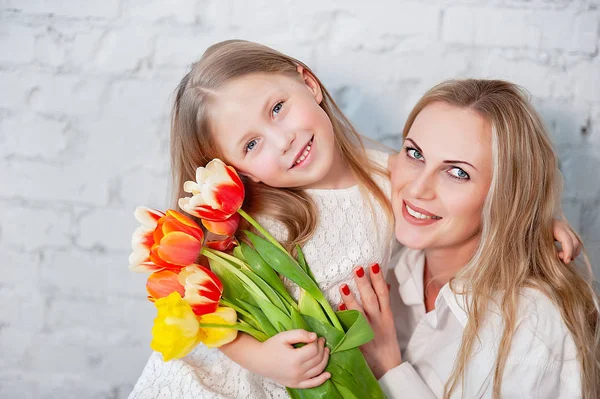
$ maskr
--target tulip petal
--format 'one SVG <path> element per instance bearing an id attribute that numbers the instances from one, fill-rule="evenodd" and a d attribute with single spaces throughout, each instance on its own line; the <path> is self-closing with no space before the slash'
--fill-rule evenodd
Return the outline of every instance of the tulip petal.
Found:
<path id="1" fill-rule="evenodd" d="M 153 273 L 164 269 L 164 266 L 155 264 L 155 263 L 148 261 L 149 262 L 145 262 L 138 264 L 130 264 L 129 269 L 134 272 L 143 273 Z"/>
<path id="2" fill-rule="evenodd" d="M 203 344 L 210 348 L 219 347 L 233 341 L 237 336 L 237 330 L 232 328 L 201 328 L 200 334 L 202 337 Z M 216 324 L 224 324 L 235 325 L 237 319 L 237 315 L 234 309 L 226 307 L 220 307 L 213 313 L 204 315 L 199 318 L 199 323 Z"/>
<path id="3" fill-rule="evenodd" d="M 228 237 L 227 239 L 221 240 L 210 241 L 206 243 L 205 242 L 206 247 L 224 252 L 232 249 L 239 244 L 236 238 L 234 237 Z"/>
<path id="4" fill-rule="evenodd" d="M 163 222 L 161 228 L 164 234 L 177 231 L 181 232 L 186 233 L 192 236 L 202 243 L 204 239 L 204 234 L 202 230 L 198 224 L 191 219 L 184 215 L 180 213 L 173 210 L 168 210 Z"/>
<path id="5" fill-rule="evenodd" d="M 238 227 L 240 220 L 240 216 L 238 213 L 234 213 L 231 217 L 226 220 L 221 222 L 215 221 L 210 221 L 203 218 L 202 223 L 207 230 L 215 234 L 227 236 L 232 236 L 236 231 Z"/>
<path id="6" fill-rule="evenodd" d="M 163 260 L 174 265 L 185 266 L 193 264 L 199 255 L 202 245 L 197 239 L 185 233 L 176 231 L 167 234 L 162 238 L 160 242 L 153 251 L 159 257 Z"/>
<path id="7" fill-rule="evenodd" d="M 171 270 L 164 270 L 150 274 L 146 284 L 147 293 L 155 300 L 169 295 L 173 292 L 178 292 L 182 298 L 185 294 L 185 288 L 178 282 L 178 274 Z"/>
<path id="8" fill-rule="evenodd" d="M 154 321 L 154 325 L 152 329 L 153 338 L 150 345 L 152 349 L 162 354 L 165 362 L 174 359 L 183 357 L 189 353 L 201 340 L 206 335 L 200 330 L 198 319 L 191 309 L 190 305 L 183 301 L 178 292 L 173 292 L 167 297 L 158 299 L 155 303 L 158 313 Z"/>
<path id="9" fill-rule="evenodd" d="M 134 215 L 137 221 L 141 223 L 144 226 L 151 228 L 155 228 L 159 219 L 164 216 L 164 213 L 158 210 L 153 209 L 142 206 L 138 206 L 135 210 Z"/>

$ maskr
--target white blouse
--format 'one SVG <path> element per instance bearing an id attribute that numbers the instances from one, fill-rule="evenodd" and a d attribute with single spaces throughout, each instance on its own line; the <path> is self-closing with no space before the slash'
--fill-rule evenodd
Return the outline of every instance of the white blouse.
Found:
<path id="1" fill-rule="evenodd" d="M 435 309 L 425 313 L 423 293 L 424 252 L 405 248 L 394 271 L 399 287 L 391 293 L 403 363 L 385 374 L 379 381 L 382 388 L 390 398 L 442 398 L 445 384 L 451 375 L 468 315 L 464 312 L 465 296 L 454 294 L 447 283 L 440 291 L 435 303 Z M 576 348 L 571 335 L 555 305 L 540 291 L 533 289 L 524 289 L 521 295 L 517 316 L 515 332 L 503 375 L 501 394 L 502 398 L 581 398 L 581 377 Z M 492 398 L 494 369 L 499 344 L 503 331 L 503 323 L 499 309 L 492 305 L 479 331 L 479 341 L 468 364 L 464 384 L 454 391 L 452 398 Z"/>

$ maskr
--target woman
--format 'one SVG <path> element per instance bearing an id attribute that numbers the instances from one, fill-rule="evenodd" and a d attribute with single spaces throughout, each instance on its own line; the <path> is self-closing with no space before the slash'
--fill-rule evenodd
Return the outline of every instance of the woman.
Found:
<path id="1" fill-rule="evenodd" d="M 424 398 L 453 397 L 600 398 L 599 304 L 590 283 L 592 275 L 584 277 L 573 267 L 565 267 L 557 257 L 552 234 L 552 219 L 559 206 L 560 187 L 556 156 L 542 122 L 521 89 L 507 82 L 482 80 L 461 80 L 442 83 L 426 93 L 410 114 L 403 133 L 404 147 L 392 166 L 392 199 L 398 240 L 406 247 L 394 271 L 398 281 L 400 297 L 390 303 L 388 287 L 377 267 L 371 268 L 370 279 L 360 270 L 355 276 L 366 314 L 375 330 L 375 339 L 362 349 L 389 397 Z M 352 294 L 344 286 L 340 291 L 346 308 L 362 310 Z"/>

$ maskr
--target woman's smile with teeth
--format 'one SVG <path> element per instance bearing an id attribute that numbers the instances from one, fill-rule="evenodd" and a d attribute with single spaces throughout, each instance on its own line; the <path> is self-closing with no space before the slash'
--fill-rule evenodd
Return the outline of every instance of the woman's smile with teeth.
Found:
<path id="1" fill-rule="evenodd" d="M 418 219 L 441 219 L 441 217 L 437 216 L 431 216 L 425 215 L 409 207 L 408 204 L 405 204 L 406 209 L 409 214 L 414 217 Z"/>

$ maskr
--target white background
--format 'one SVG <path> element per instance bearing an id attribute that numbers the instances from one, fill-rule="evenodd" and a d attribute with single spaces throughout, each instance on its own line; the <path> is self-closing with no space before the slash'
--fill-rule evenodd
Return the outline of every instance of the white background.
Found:
<path id="1" fill-rule="evenodd" d="M 425 90 L 447 77 L 488 77 L 509 79 L 528 88 L 552 133 L 566 181 L 563 204 L 569 220 L 584 237 L 594 263 L 600 266 L 600 110 L 599 1 L 532 0 L 338 1 L 127 0 L 0 0 L 0 398 L 126 398 L 149 354 L 150 327 L 154 316 L 153 306 L 144 299 L 144 277 L 127 271 L 130 235 L 136 225 L 132 212 L 137 204 L 163 208 L 167 205 L 168 159 L 168 117 L 171 94 L 188 67 L 212 43 L 233 37 L 263 42 L 304 61 L 314 69 L 361 132 L 398 149 L 405 116 Z"/>

